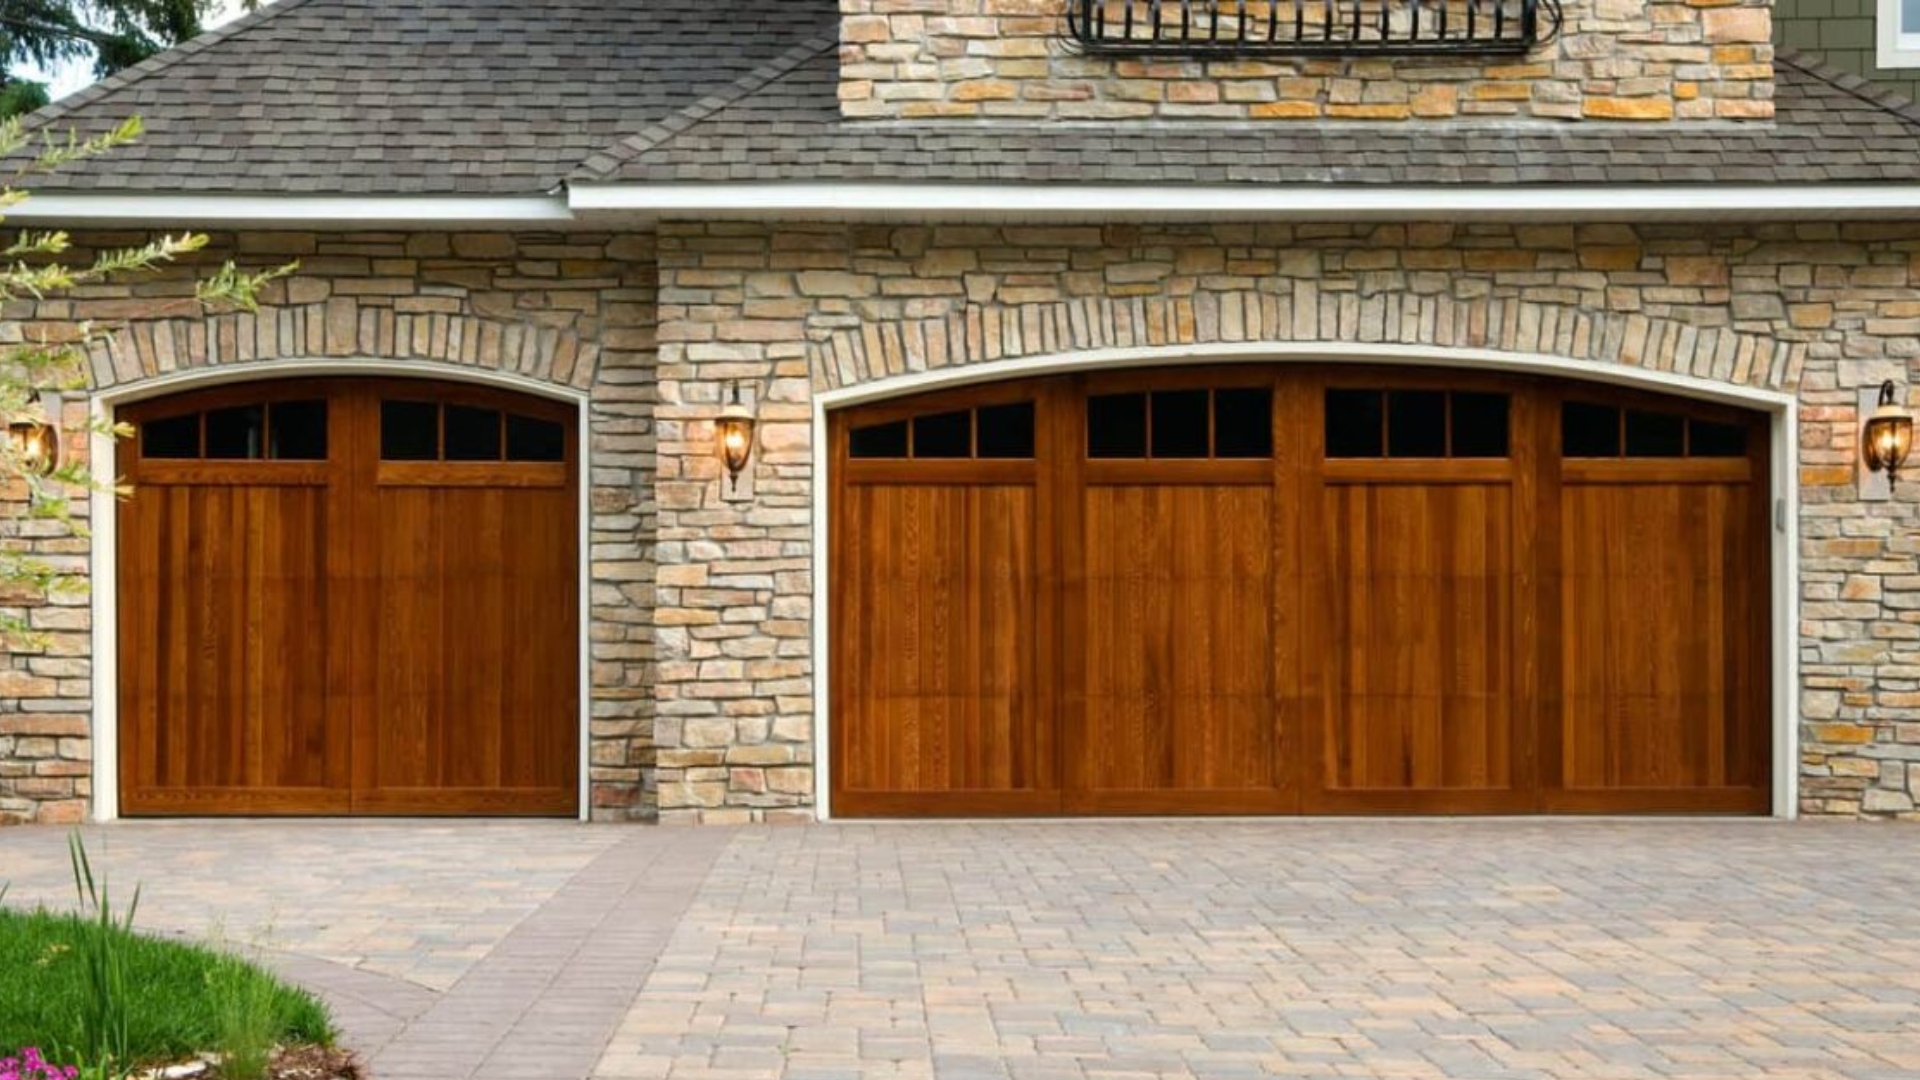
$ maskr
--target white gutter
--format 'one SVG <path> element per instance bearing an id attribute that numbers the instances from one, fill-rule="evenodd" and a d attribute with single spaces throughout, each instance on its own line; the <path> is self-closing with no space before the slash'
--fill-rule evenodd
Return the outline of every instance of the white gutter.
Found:
<path id="1" fill-rule="evenodd" d="M 1768 217 L 1796 218 L 1920 216 L 1920 185 L 1787 185 L 1589 186 L 1199 185 L 775 183 L 575 185 L 569 189 L 570 206 L 580 214 L 624 212 L 652 217 L 761 217 L 772 216 L 1070 218 L 1077 217 L 1339 219 L 1502 219 Z"/>
<path id="2" fill-rule="evenodd" d="M 563 193 L 542 196 L 518 197 L 325 196 L 36 194 L 4 213 L 9 224 L 45 224 L 71 228 L 88 226 L 227 227 L 350 227 L 453 226 L 466 228 L 567 224 L 574 220 Z"/>
<path id="3" fill-rule="evenodd" d="M 1479 186 L 1161 185 L 862 183 L 581 184 L 544 196 L 494 197 L 48 194 L 30 198 L 4 215 L 14 225 L 252 228 L 450 227 L 473 228 L 555 227 L 642 223 L 667 218 L 995 219 L 1564 220 L 1920 218 L 1920 185 Z"/>

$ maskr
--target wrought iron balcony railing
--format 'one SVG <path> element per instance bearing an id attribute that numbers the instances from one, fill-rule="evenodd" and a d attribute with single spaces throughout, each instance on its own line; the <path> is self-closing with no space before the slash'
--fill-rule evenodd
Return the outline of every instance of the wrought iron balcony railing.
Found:
<path id="1" fill-rule="evenodd" d="M 1523 54 L 1558 37 L 1564 17 L 1559 0 L 1068 0 L 1068 30 L 1073 43 L 1088 53 L 1172 57 L 1242 57 L 1284 55 L 1392 55 Z"/>

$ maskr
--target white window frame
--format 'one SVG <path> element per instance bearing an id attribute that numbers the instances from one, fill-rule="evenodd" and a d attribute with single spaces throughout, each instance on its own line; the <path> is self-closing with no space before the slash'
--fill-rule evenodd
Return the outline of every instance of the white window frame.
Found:
<path id="1" fill-rule="evenodd" d="M 1876 26 L 1877 44 L 1877 66 L 1882 69 L 1920 68 L 1920 26 L 1907 31 L 1901 24 L 1902 0 L 1878 0 Z"/>

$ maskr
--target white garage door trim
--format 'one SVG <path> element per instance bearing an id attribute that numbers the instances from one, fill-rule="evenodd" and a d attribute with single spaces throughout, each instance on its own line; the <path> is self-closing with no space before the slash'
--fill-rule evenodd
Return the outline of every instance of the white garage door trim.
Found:
<path id="1" fill-rule="evenodd" d="M 829 529 L 830 499 L 828 413 L 842 407 L 959 386 L 1065 372 L 1240 362 L 1297 362 L 1407 365 L 1538 374 L 1634 387 L 1762 411 L 1771 417 L 1772 455 L 1770 493 L 1774 501 L 1771 565 L 1772 639 L 1773 818 L 1788 820 L 1798 817 L 1799 665 L 1796 641 L 1799 607 L 1798 401 L 1790 394 L 1621 365 L 1601 365 L 1538 353 L 1361 343 L 1237 343 L 1217 345 L 1109 349 L 1031 357 L 907 374 L 815 394 L 812 404 L 813 737 L 815 814 L 821 820 L 831 820 L 830 573 Z"/>
<path id="2" fill-rule="evenodd" d="M 590 398 L 585 392 L 513 374 L 428 362 L 372 359 L 295 359 L 177 372 L 99 391 L 92 396 L 89 408 L 98 428 L 112 423 L 117 408 L 143 400 L 215 386 L 292 378 L 335 376 L 363 377 L 402 376 L 490 386 L 572 404 L 578 411 L 578 620 L 578 818 L 588 822 L 591 814 L 590 761 L 590 688 L 591 477 Z M 92 815 L 96 822 L 111 822 L 119 818 L 117 562 L 118 501 L 112 493 L 96 490 L 90 496 L 91 553 L 90 558 L 91 603 L 93 776 Z M 95 469 L 116 459 L 116 440 L 97 431 L 90 438 L 89 459 Z"/>

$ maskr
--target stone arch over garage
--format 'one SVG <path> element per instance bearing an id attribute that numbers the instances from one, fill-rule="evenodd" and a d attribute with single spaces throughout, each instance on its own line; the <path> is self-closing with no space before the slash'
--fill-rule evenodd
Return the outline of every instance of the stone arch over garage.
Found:
<path id="1" fill-rule="evenodd" d="M 1461 300 L 1445 295 L 1335 293 L 1305 281 L 1277 290 L 1201 291 L 1182 297 L 1089 297 L 1057 302 L 1008 305 L 969 304 L 943 315 L 879 320 L 816 334 L 808 348 L 815 392 L 829 392 L 919 372 L 1066 354 L 1086 354 L 1097 365 L 1102 353 L 1187 347 L 1330 344 L 1344 347 L 1374 345 L 1487 350 L 1519 355 L 1548 356 L 1604 367 L 1624 367 L 1757 390 L 1779 391 L 1797 384 L 1807 346 L 1722 327 L 1704 328 L 1671 318 L 1498 297 Z"/>
<path id="2" fill-rule="evenodd" d="M 94 389 L 103 391 L 197 370 L 288 361 L 341 361 L 374 356 L 386 361 L 424 362 L 512 375 L 582 393 L 592 386 L 600 359 L 600 346 L 576 332 L 527 320 L 505 320 L 474 314 L 402 313 L 390 305 L 363 305 L 352 298 L 334 298 L 324 302 L 135 322 L 90 349 L 89 366 Z"/>

